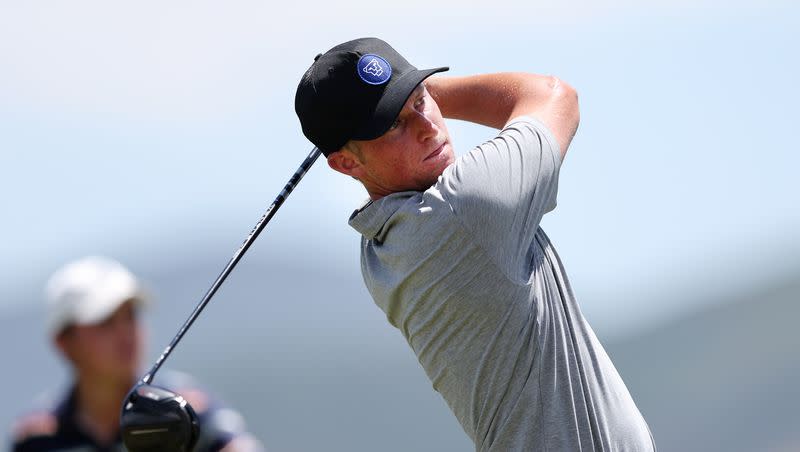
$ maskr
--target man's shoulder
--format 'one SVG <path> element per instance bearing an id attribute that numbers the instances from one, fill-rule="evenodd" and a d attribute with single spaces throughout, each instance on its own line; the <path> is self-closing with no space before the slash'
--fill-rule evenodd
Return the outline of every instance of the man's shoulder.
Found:
<path id="1" fill-rule="evenodd" d="M 446 217 L 450 214 L 450 209 L 444 202 L 436 185 L 424 191 L 406 191 L 393 193 L 377 200 L 368 203 L 353 213 L 348 223 L 368 241 L 375 239 L 379 242 L 383 242 L 390 231 L 395 235 L 400 234 L 404 231 L 412 233 L 421 232 L 420 228 L 432 224 L 431 219 Z"/>
<path id="2" fill-rule="evenodd" d="M 246 428 L 246 423 L 243 416 L 238 411 L 227 404 L 199 382 L 196 378 L 186 373 L 170 369 L 162 373 L 157 384 L 162 386 L 182 396 L 196 412 L 200 426 L 201 435 L 196 450 L 217 450 L 233 440 L 251 438 Z M 254 444 L 259 445 L 258 441 L 252 440 Z M 255 446 L 252 450 L 262 450 Z"/>
<path id="3" fill-rule="evenodd" d="M 384 209 L 387 222 L 408 223 L 415 235 L 426 228 L 441 228 L 446 223 L 454 220 L 451 207 L 443 197 L 439 181 L 424 191 L 404 192 L 387 197 L 386 205 Z"/>
<path id="4" fill-rule="evenodd" d="M 456 171 L 474 166 L 478 171 L 469 175 L 473 177 L 482 174 L 491 175 L 491 162 L 496 161 L 504 168 L 509 165 L 520 164 L 519 157 L 528 154 L 528 150 L 542 150 L 546 148 L 549 153 L 558 154 L 558 146 L 553 134 L 545 124 L 533 116 L 519 116 L 509 120 L 501 130 L 496 131 L 494 136 L 474 146 L 467 152 L 457 157 L 453 164 L 446 168 L 442 176 L 446 178 L 457 178 Z M 497 152 L 501 150 L 510 152 Z"/>
<path id="5" fill-rule="evenodd" d="M 71 388 L 57 387 L 40 393 L 33 398 L 27 408 L 24 408 L 11 424 L 10 435 L 16 451 L 16 446 L 22 444 L 48 442 L 58 439 L 61 429 L 62 418 L 72 392 Z M 18 450 L 28 450 L 23 448 Z"/>
<path id="6" fill-rule="evenodd" d="M 38 442 L 49 441 L 57 437 L 59 426 L 59 422 L 58 417 L 55 411 L 50 409 L 43 409 L 39 408 L 25 413 L 18 417 L 13 423 L 11 430 L 11 438 L 14 445 L 14 450 L 26 450 L 20 448 L 27 444 Z"/>
<path id="7" fill-rule="evenodd" d="M 561 162 L 556 142 L 551 132 L 542 122 L 532 116 L 518 116 L 508 121 L 504 127 L 492 138 L 474 147 L 468 152 L 460 156 L 444 170 L 436 185 L 442 197 L 455 211 L 458 216 L 470 206 L 481 209 L 487 204 L 514 207 L 517 203 L 526 201 L 526 196 L 534 193 L 541 180 L 551 180 L 545 176 L 553 174 L 557 175 Z"/>

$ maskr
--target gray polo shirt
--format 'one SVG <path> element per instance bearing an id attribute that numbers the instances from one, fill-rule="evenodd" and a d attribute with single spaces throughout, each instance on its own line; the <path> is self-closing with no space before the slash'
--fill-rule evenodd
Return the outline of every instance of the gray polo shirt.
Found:
<path id="1" fill-rule="evenodd" d="M 349 224 L 362 234 L 362 271 L 368 290 L 391 324 L 400 329 L 436 389 L 443 397 L 479 451 L 655 451 L 650 431 L 614 366 L 581 313 L 558 255 L 539 224 L 543 215 L 555 208 L 560 158 L 558 143 L 544 125 L 532 118 L 522 117 L 511 121 L 498 136 L 457 159 L 428 191 L 420 192 L 398 192 L 370 203 L 354 213 Z"/>

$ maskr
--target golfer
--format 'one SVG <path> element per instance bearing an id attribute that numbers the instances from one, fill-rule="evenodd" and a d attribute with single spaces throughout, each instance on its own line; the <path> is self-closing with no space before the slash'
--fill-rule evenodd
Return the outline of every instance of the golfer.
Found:
<path id="1" fill-rule="evenodd" d="M 650 431 L 623 382 L 577 305 L 562 262 L 539 224 L 544 214 L 555 209 L 559 169 L 580 121 L 576 90 L 554 77 L 516 73 L 502 73 L 450 78 L 429 76 L 448 68 L 418 70 L 386 43 L 373 37 L 345 42 L 318 56 L 299 82 L 294 104 L 305 136 L 323 152 L 330 167 L 363 183 L 370 200 L 350 217 L 349 224 L 361 234 L 361 268 L 368 290 L 391 324 L 402 332 L 432 382 L 479 451 L 655 451 Z M 444 118 L 458 119 L 500 129 L 496 136 L 456 159 Z"/>
<path id="2" fill-rule="evenodd" d="M 59 353 L 70 364 L 74 381 L 64 394 L 20 418 L 15 426 L 12 450 L 16 452 L 73 451 L 124 451 L 119 432 L 120 407 L 126 394 L 138 379 L 143 332 L 137 317 L 138 308 L 146 301 L 139 280 L 118 262 L 102 257 L 87 257 L 68 264 L 53 275 L 47 286 L 47 324 L 50 335 Z M 262 451 L 261 445 L 245 431 L 241 415 L 222 405 L 183 374 L 165 373 L 158 383 L 184 396 L 198 413 L 200 425 L 200 436 L 195 451 Z"/>

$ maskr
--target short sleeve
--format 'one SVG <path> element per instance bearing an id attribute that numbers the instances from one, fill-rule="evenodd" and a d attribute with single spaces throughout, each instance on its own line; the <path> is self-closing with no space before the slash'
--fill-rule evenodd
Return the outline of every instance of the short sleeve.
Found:
<path id="1" fill-rule="evenodd" d="M 558 177 L 561 159 L 557 142 L 552 134 L 541 122 L 529 117 L 521 117 L 510 121 L 496 137 L 460 157 L 444 173 L 438 184 L 443 197 L 450 205 L 454 213 L 482 248 L 512 277 L 521 276 L 517 271 L 527 266 L 529 260 L 529 250 L 543 215 L 556 207 Z"/>

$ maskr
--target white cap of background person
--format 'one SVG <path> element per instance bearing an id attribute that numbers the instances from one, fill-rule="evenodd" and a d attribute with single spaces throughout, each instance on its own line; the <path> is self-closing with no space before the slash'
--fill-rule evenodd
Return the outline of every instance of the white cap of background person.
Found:
<path id="1" fill-rule="evenodd" d="M 131 300 L 139 304 L 146 302 L 148 297 L 141 284 L 131 272 L 117 261 L 105 257 L 91 256 L 71 262 L 55 272 L 46 285 L 45 292 L 47 302 L 46 313 L 46 321 L 47 331 L 55 337 L 70 325 L 90 325 L 102 322 L 124 303 Z"/>

